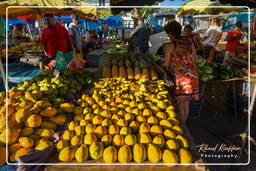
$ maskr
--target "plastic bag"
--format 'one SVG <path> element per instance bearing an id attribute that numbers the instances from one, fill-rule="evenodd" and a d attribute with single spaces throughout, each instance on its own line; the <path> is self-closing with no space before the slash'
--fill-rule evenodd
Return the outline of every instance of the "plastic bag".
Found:
<path id="1" fill-rule="evenodd" d="M 63 52 L 58 52 L 55 58 L 56 62 L 55 67 L 57 69 L 63 69 L 67 68 L 68 63 L 73 59 L 74 53 L 75 52 L 71 51 L 65 54 L 61 53 Z"/>
<path id="2" fill-rule="evenodd" d="M 69 63 L 67 67 L 70 68 L 72 68 L 83 69 L 85 65 L 86 61 L 84 59 L 75 57 L 75 58 L 72 59 L 70 63 Z"/>

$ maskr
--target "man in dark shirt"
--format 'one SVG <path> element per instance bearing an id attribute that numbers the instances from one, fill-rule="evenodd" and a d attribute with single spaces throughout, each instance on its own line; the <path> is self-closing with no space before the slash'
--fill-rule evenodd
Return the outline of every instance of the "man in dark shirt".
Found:
<path id="1" fill-rule="evenodd" d="M 135 29 L 131 34 L 131 38 L 134 37 L 135 37 L 136 51 L 141 54 L 146 52 L 148 48 L 148 43 L 150 34 L 150 30 L 149 29 L 144 22 L 144 18 L 140 17 L 138 17 L 138 27 L 137 25 Z"/>

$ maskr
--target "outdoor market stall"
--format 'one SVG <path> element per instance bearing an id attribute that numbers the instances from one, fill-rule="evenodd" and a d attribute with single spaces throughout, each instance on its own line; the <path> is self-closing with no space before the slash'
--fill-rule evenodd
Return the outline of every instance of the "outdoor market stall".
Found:
<path id="1" fill-rule="evenodd" d="M 86 69 L 74 69 L 58 68 L 60 73 L 56 74 L 56 70 L 26 70 L 26 77 L 19 78 L 19 76 L 15 71 L 22 73 L 24 68 L 19 65 L 10 66 L 8 80 L 14 79 L 20 83 L 8 90 L 7 95 L 4 91 L 0 93 L 0 150 L 0 165 L 4 165 L 6 159 L 13 163 L 65 163 L 73 166 L 47 166 L 46 170 L 72 169 L 77 170 L 81 169 L 86 170 L 99 169 L 99 166 L 87 166 L 97 163 L 102 165 L 107 163 L 124 164 L 141 164 L 150 165 L 159 164 L 171 166 L 168 170 L 206 170 L 205 166 L 172 166 L 176 163 L 202 165 L 204 161 L 195 150 L 195 142 L 186 126 L 180 122 L 173 96 L 175 86 L 168 76 L 170 74 L 163 70 L 159 57 L 148 54 L 139 54 L 128 51 L 126 47 L 118 44 L 113 48 L 93 52 L 94 58 L 87 58 L 87 62 L 97 69 L 92 74 L 90 67 Z M 200 57 L 197 62 L 197 69 L 199 73 L 201 82 L 201 96 L 205 93 L 204 85 L 219 82 L 230 82 L 236 79 L 242 79 L 240 68 L 213 62 L 209 63 Z M 194 118 L 199 118 L 203 100 L 202 96 L 198 103 Z M 28 166 L 22 165 L 19 167 L 35 170 L 44 166 Z M 148 169 L 158 169 L 167 170 L 167 166 L 152 166 Z M 88 164 L 85 166 L 75 166 L 71 163 L 80 164 L 78 163 Z M 101 169 L 112 169 L 116 167 L 101 166 Z M 137 170 L 138 166 L 129 166 L 130 170 Z M 128 166 L 122 166 L 120 170 L 127 170 Z M 6 149 L 10 152 L 7 157 L 4 153 Z M 10 100 L 6 102 L 6 94 Z M 6 129 L 6 119 L 8 123 L 8 129 Z M 5 104 L 8 103 L 8 110 Z"/>

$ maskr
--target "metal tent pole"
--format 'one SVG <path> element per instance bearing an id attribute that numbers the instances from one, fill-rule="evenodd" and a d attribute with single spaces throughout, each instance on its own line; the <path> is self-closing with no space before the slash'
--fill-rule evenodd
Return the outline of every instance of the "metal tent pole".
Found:
<path id="1" fill-rule="evenodd" d="M 4 84 L 6 90 L 8 90 L 8 85 L 6 80 L 6 76 L 4 70 L 2 62 L 2 59 L 0 59 L 0 72 L 1 72 Z"/>

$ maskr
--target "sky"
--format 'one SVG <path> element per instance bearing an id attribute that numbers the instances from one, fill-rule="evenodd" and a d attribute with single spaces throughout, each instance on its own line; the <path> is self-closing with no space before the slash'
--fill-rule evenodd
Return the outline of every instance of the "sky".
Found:
<path id="1" fill-rule="evenodd" d="M 159 4 L 162 6 L 181 6 L 186 2 L 190 0 L 188 0 L 165 0 Z"/>

